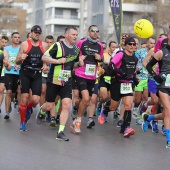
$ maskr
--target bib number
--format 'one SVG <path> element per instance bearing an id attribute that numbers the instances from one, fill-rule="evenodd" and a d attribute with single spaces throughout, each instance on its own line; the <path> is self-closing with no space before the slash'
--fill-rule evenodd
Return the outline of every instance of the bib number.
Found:
<path id="1" fill-rule="evenodd" d="M 59 76 L 58 80 L 62 81 L 66 81 L 64 82 L 68 81 L 68 80 L 71 76 L 71 71 L 69 70 L 61 70 L 59 74 Z"/>
<path id="2" fill-rule="evenodd" d="M 123 94 L 133 93 L 132 88 L 132 84 L 130 83 L 121 83 L 120 93 Z"/>
<path id="3" fill-rule="evenodd" d="M 95 76 L 96 66 L 97 65 L 86 64 L 85 73 L 85 75 L 91 76 Z"/>
<path id="4" fill-rule="evenodd" d="M 165 86 L 170 87 L 170 74 L 167 74 L 165 84 Z"/>
<path id="5" fill-rule="evenodd" d="M 17 58 L 13 57 L 11 57 L 10 56 L 9 61 L 11 65 L 11 66 L 15 66 L 15 59 Z"/>

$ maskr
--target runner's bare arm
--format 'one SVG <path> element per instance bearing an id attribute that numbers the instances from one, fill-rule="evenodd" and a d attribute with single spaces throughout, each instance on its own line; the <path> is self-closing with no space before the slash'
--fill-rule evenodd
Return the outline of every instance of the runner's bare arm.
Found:
<path id="1" fill-rule="evenodd" d="M 16 59 L 15 63 L 18 65 L 22 64 L 24 60 L 25 60 L 28 55 L 26 54 L 25 53 L 28 47 L 28 44 L 25 40 L 21 45 Z"/>

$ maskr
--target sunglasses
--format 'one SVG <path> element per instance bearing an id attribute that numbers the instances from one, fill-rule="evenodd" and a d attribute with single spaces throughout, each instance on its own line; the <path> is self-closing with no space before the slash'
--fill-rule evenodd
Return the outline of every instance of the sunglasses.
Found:
<path id="1" fill-rule="evenodd" d="M 133 46 L 131 45 L 136 46 L 136 43 L 128 43 L 129 46 Z"/>
<path id="2" fill-rule="evenodd" d="M 99 33 L 99 30 L 91 29 L 91 32 L 94 32 Z"/>

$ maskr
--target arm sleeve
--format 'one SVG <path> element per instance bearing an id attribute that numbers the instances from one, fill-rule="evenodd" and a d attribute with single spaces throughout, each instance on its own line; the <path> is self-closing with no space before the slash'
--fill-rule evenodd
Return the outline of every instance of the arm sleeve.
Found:
<path id="1" fill-rule="evenodd" d="M 162 45 L 161 47 L 162 41 L 165 39 L 163 38 L 159 38 L 157 42 L 156 43 L 156 44 L 154 48 L 154 53 L 156 53 L 158 51 L 162 49 Z"/>
<path id="2" fill-rule="evenodd" d="M 146 66 L 146 68 L 151 75 L 153 76 L 157 75 L 156 74 L 152 68 L 158 61 L 153 57 L 150 61 Z"/>

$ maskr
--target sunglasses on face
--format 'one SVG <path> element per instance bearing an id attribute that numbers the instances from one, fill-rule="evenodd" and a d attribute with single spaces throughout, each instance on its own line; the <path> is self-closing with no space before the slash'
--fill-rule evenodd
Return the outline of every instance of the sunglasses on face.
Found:
<path id="1" fill-rule="evenodd" d="M 136 43 L 128 43 L 129 46 L 133 46 L 131 45 L 136 46 Z"/>
<path id="2" fill-rule="evenodd" d="M 91 32 L 94 32 L 99 33 L 99 30 L 91 29 Z"/>

